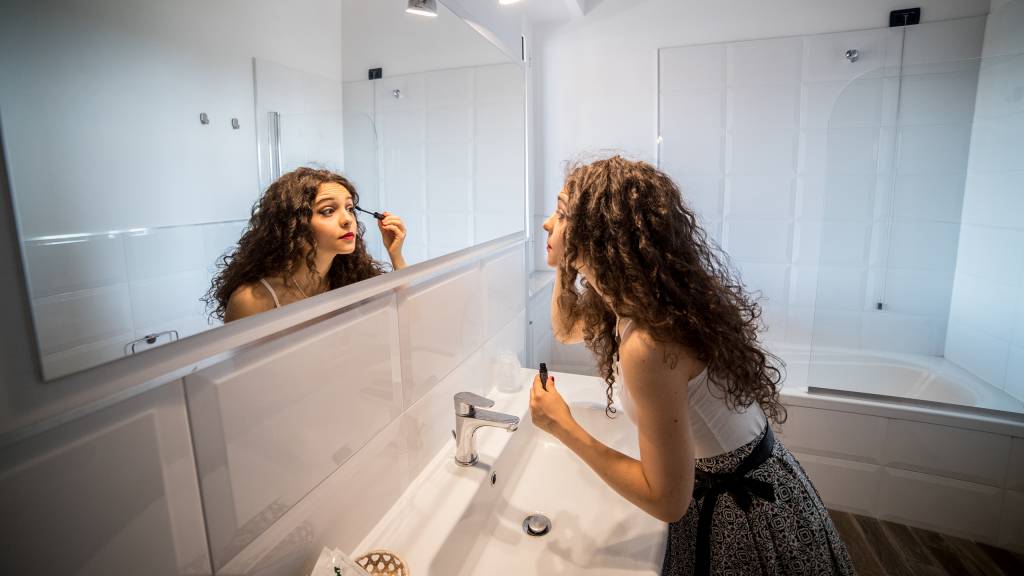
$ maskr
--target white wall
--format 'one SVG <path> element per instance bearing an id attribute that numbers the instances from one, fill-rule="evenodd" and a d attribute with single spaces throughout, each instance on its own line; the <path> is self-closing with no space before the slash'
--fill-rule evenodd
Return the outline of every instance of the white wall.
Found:
<path id="1" fill-rule="evenodd" d="M 1024 174 L 1021 161 L 1024 156 L 1024 100 L 1020 97 L 1024 86 L 1024 1 L 1011 1 L 995 5 L 989 18 L 984 41 L 984 60 L 978 85 L 959 244 L 959 256 L 953 292 L 946 351 L 946 356 L 988 382 L 1020 399 L 1024 399 L 1024 192 Z"/>
<path id="2" fill-rule="evenodd" d="M 563 162 L 580 154 L 613 147 L 640 159 L 655 160 L 657 88 L 657 48 L 884 27 L 890 10 L 907 7 L 893 0 L 873 0 L 865 2 L 816 2 L 812 0 L 788 0 L 781 2 L 760 2 L 753 0 L 730 0 L 710 3 L 693 0 L 606 0 L 594 4 L 583 19 L 553 30 L 536 30 L 535 63 L 540 98 L 533 126 L 540 139 L 534 150 L 538 162 L 535 174 L 536 205 L 534 228 L 540 230 L 541 215 L 551 212 L 563 177 Z M 974 2 L 920 1 L 923 22 L 988 14 L 989 2 L 984 0 Z M 543 246 L 536 246 L 535 260 L 543 263 Z"/>

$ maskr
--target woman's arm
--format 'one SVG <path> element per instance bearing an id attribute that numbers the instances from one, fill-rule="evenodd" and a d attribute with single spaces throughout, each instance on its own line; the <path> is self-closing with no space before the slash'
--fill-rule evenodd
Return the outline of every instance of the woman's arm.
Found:
<path id="1" fill-rule="evenodd" d="M 563 305 L 562 300 L 567 296 L 572 296 L 562 291 L 562 267 L 556 267 L 556 275 L 552 289 L 551 312 L 551 322 L 553 334 L 556 340 L 564 344 L 574 344 L 584 341 L 582 322 L 578 320 L 570 326 L 568 314 Z"/>
<path id="2" fill-rule="evenodd" d="M 554 435 L 575 453 L 611 487 L 622 496 L 651 515 L 665 522 L 677 521 L 686 513 L 690 503 L 694 479 L 694 455 L 687 414 L 687 375 L 694 367 L 675 347 L 655 343 L 635 329 L 619 350 L 622 367 L 635 403 L 639 437 L 640 459 L 636 460 L 597 441 L 573 419 L 567 406 L 549 379 L 548 390 L 544 391 L 536 378 L 531 396 L 531 407 L 534 423 Z"/>
<path id="3" fill-rule="evenodd" d="M 261 284 L 258 288 L 255 284 L 245 284 L 236 289 L 229 298 L 225 311 L 224 322 L 226 323 L 273 309 L 275 306 L 271 296 Z"/>

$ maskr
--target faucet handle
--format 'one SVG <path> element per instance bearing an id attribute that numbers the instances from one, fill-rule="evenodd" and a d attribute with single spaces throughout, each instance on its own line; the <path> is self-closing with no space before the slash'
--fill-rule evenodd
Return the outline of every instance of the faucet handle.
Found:
<path id="1" fill-rule="evenodd" d="M 455 410 L 457 415 L 462 416 L 468 416 L 473 414 L 475 407 L 479 407 L 488 408 L 494 406 L 494 401 L 471 392 L 462 391 L 454 395 L 454 400 Z"/>

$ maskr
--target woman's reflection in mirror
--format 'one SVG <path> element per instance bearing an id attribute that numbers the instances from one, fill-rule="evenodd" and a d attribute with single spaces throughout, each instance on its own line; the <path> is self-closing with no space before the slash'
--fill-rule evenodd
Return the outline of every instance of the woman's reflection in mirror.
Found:
<path id="1" fill-rule="evenodd" d="M 220 259 L 219 270 L 205 299 L 212 315 L 227 322 L 279 307 L 326 291 L 376 276 L 389 270 L 387 264 L 374 260 L 367 250 L 364 238 L 365 228 L 355 216 L 359 198 L 354 185 L 342 175 L 325 170 L 304 167 L 283 175 L 269 187 L 254 207 L 248 226 L 233 251 Z M 407 229 L 399 216 L 384 212 L 384 217 L 376 222 L 391 262 L 391 269 L 397 270 L 407 266 L 401 252 Z"/>

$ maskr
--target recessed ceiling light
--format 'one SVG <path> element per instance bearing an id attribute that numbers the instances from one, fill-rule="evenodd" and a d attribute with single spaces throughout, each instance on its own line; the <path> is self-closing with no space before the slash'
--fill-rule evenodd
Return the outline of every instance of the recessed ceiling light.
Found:
<path id="1" fill-rule="evenodd" d="M 436 17 L 437 13 L 436 0 L 408 0 L 406 12 L 409 13 L 423 16 Z"/>
<path id="2" fill-rule="evenodd" d="M 516 3 L 520 1 L 521 0 L 499 0 L 499 4 L 504 5 L 508 5 Z"/>

